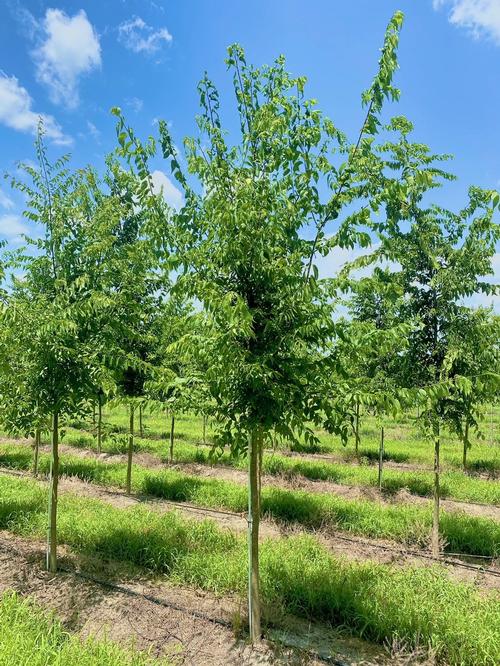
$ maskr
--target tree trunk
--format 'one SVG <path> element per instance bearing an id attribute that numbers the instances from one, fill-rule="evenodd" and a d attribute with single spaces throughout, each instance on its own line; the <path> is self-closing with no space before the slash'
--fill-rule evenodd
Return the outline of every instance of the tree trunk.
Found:
<path id="1" fill-rule="evenodd" d="M 49 482 L 49 515 L 47 549 L 47 569 L 54 574 L 57 570 L 57 512 L 58 490 L 59 464 L 59 454 L 58 450 L 59 440 L 59 415 L 57 409 L 53 415 L 52 444 L 52 451 Z"/>
<path id="2" fill-rule="evenodd" d="M 249 626 L 251 644 L 259 643 L 261 639 L 261 616 L 260 593 L 259 558 L 260 495 L 262 450 L 263 446 L 261 428 L 259 427 L 251 433 L 249 441 L 249 466 L 248 525 L 249 583 L 248 597 L 249 611 Z"/>
<path id="3" fill-rule="evenodd" d="M 36 427 L 35 433 L 34 448 L 33 470 L 33 474 L 36 478 L 38 475 L 39 448 L 41 436 L 40 429 Z"/>
<path id="4" fill-rule="evenodd" d="M 379 454 L 378 477 L 378 486 L 380 491 L 382 491 L 382 479 L 383 469 L 384 447 L 384 426 L 382 426 L 381 431 L 379 449 Z"/>
<path id="5" fill-rule="evenodd" d="M 468 414 L 466 414 L 465 427 L 463 446 L 463 471 L 466 472 L 467 470 L 467 453 L 469 446 L 469 419 Z"/>
<path id="6" fill-rule="evenodd" d="M 126 490 L 127 494 L 131 494 L 131 484 L 132 462 L 134 439 L 134 405 L 130 403 L 129 433 L 128 444 L 127 474 L 126 483 Z"/>
<path id="7" fill-rule="evenodd" d="M 139 433 L 141 438 L 143 438 L 144 433 L 143 428 L 143 408 L 141 403 L 139 406 Z"/>
<path id="8" fill-rule="evenodd" d="M 440 554 L 439 533 L 440 500 L 440 438 L 439 425 L 435 427 L 434 438 L 434 495 L 433 514 L 432 537 L 432 556 L 438 558 Z"/>
<path id="9" fill-rule="evenodd" d="M 358 459 L 359 455 L 359 448 L 360 440 L 359 429 L 359 425 L 360 409 L 359 400 L 356 401 L 355 422 L 355 454 Z"/>
<path id="10" fill-rule="evenodd" d="M 98 410 L 97 433 L 97 451 L 99 455 L 101 453 L 102 445 L 102 397 L 99 393 L 98 400 Z"/>
<path id="11" fill-rule="evenodd" d="M 170 436 L 169 449 L 169 461 L 171 465 L 173 463 L 174 451 L 174 437 L 175 419 L 175 415 L 174 411 L 172 411 L 171 418 Z"/>

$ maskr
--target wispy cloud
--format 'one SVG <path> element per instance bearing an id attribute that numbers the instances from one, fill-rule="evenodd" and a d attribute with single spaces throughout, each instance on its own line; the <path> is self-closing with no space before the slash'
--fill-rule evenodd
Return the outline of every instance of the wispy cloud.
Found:
<path id="1" fill-rule="evenodd" d="M 96 128 L 95 124 L 88 120 L 87 121 L 87 125 L 88 131 L 91 136 L 98 141 L 100 139 L 101 133 L 97 127 Z"/>
<path id="2" fill-rule="evenodd" d="M 0 191 L 0 207 L 9 210 L 13 208 L 14 208 L 14 202 L 1 188 Z"/>
<path id="3" fill-rule="evenodd" d="M 63 104 L 74 109 L 79 103 L 78 85 L 81 76 L 90 72 L 101 65 L 101 49 L 98 36 L 94 28 L 87 18 L 85 11 L 81 10 L 72 17 L 57 9 L 47 9 L 43 23 L 43 30 L 44 36 L 41 45 L 32 52 L 36 65 L 37 79 L 48 88 L 51 99 L 56 104 Z"/>
<path id="4" fill-rule="evenodd" d="M 36 134 L 40 119 L 43 123 L 46 136 L 53 142 L 60 145 L 68 145 L 72 143 L 71 138 L 65 135 L 61 128 L 52 115 L 34 112 L 32 108 L 33 101 L 27 90 L 20 84 L 17 78 L 13 76 L 10 77 L 0 71 L 0 123 L 15 130 Z"/>
<path id="5" fill-rule="evenodd" d="M 20 237 L 24 234 L 28 234 L 28 229 L 22 220 L 18 215 L 11 214 L 8 214 L 0 216 L 0 238 L 7 238 L 10 240 L 20 240 Z"/>
<path id="6" fill-rule="evenodd" d="M 160 50 L 164 45 L 172 42 L 173 37 L 166 27 L 156 29 L 149 25 L 141 18 L 137 16 L 129 20 L 122 23 L 118 26 L 118 37 L 120 42 L 127 48 L 136 53 L 144 53 L 151 54 Z"/>
<path id="7" fill-rule="evenodd" d="M 128 98 L 126 101 L 127 106 L 129 106 L 133 111 L 137 113 L 141 111 L 143 107 L 143 100 L 139 98 L 135 97 L 131 97 L 133 98 Z"/>
<path id="8" fill-rule="evenodd" d="M 449 19 L 450 23 L 468 30 L 475 38 L 486 37 L 491 38 L 500 45 L 500 0 L 433 0 L 434 9 L 449 8 Z"/>
<path id="9" fill-rule="evenodd" d="M 184 202 L 182 194 L 178 188 L 176 187 L 165 173 L 159 170 L 154 170 L 151 175 L 153 182 L 154 193 L 158 194 L 162 193 L 166 202 L 175 209 L 180 209 Z"/>

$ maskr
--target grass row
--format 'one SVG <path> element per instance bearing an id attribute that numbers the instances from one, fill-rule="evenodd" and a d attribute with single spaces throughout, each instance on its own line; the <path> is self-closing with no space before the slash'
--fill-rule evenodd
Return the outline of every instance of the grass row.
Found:
<path id="1" fill-rule="evenodd" d="M 340 484 L 362 487 L 378 487 L 378 470 L 372 465 L 353 465 L 293 457 L 277 453 L 265 453 L 263 459 L 263 473 L 275 476 L 283 476 L 288 479 L 303 477 L 313 480 L 322 480 Z M 468 476 L 459 471 L 444 471 L 441 475 L 441 497 L 461 501 L 500 505 L 500 484 L 496 481 L 472 476 Z M 385 467 L 383 475 L 383 489 L 386 494 L 394 494 L 403 489 L 417 496 L 433 497 L 433 473 L 423 471 L 402 471 Z M 217 457 L 212 456 L 210 448 L 196 445 L 181 439 L 174 444 L 174 462 L 181 463 L 217 464 L 246 469 L 247 464 L 246 459 L 232 457 L 228 451 Z M 163 461 L 167 461 L 167 443 L 161 440 L 135 437 L 135 450 L 149 452 L 159 456 Z M 80 448 L 95 448 L 94 438 L 90 434 L 72 429 L 65 434 L 64 444 Z M 104 443 L 103 451 L 113 454 L 126 452 L 127 443 L 125 439 L 110 439 Z"/>
<path id="2" fill-rule="evenodd" d="M 399 569 L 394 566 L 352 562 L 332 556 L 310 536 L 265 540 L 261 549 L 262 597 L 273 618 L 279 617 L 280 610 L 349 628 L 354 635 L 381 643 L 398 639 L 413 647 L 428 648 L 435 653 L 441 663 L 464 666 L 493 666 L 500 663 L 500 606 L 497 595 L 479 595 L 473 586 L 451 581 L 441 567 Z M 182 518 L 174 512 L 162 514 L 149 511 L 142 507 L 117 509 L 99 501 L 63 495 L 59 507 L 59 539 L 77 552 L 130 562 L 166 576 L 174 583 L 196 587 L 220 594 L 231 593 L 245 594 L 247 550 L 244 537 L 220 529 L 210 520 L 199 522 Z M 46 526 L 46 493 L 41 485 L 31 480 L 5 477 L 0 477 L 0 527 L 30 537 L 43 538 Z"/>
<path id="3" fill-rule="evenodd" d="M 66 632 L 59 621 L 52 615 L 43 610 L 32 598 L 23 598 L 12 592 L 5 592 L 0 598 L 0 666 L 26 665 L 33 666 L 66 666 L 70 665 L 87 666 L 168 666 L 169 661 L 150 658 L 147 654 L 124 648 L 108 640 L 89 638 L 83 641 L 76 636 Z"/>
<path id="4" fill-rule="evenodd" d="M 433 458 L 433 446 L 420 435 L 411 417 L 400 417 L 396 422 L 389 418 L 385 424 L 386 444 L 386 459 L 400 463 L 417 463 L 432 466 Z M 469 471 L 500 473 L 500 410 L 498 406 L 493 410 L 493 420 L 490 421 L 489 407 L 482 428 L 486 436 L 485 440 L 475 438 L 468 453 Z M 291 447 L 299 451 L 317 453 L 333 453 L 349 461 L 354 459 L 354 445 L 351 439 L 347 447 L 343 446 L 339 438 L 324 431 L 318 429 L 319 445 L 309 448 L 305 446 Z M 378 461 L 379 433 L 375 417 L 365 414 L 361 419 L 360 428 L 361 443 L 360 456 L 370 462 Z M 202 417 L 190 414 L 177 414 L 176 419 L 176 437 L 195 443 L 202 441 Z M 441 438 L 442 460 L 444 465 L 461 469 L 462 465 L 462 445 L 458 438 L 444 431 Z M 145 435 L 155 438 L 166 438 L 170 427 L 170 421 L 164 412 L 144 413 L 143 419 Z M 128 426 L 128 416 L 124 407 L 117 407 L 107 412 L 105 419 L 111 426 L 125 433 Z M 209 427 L 207 433 L 209 437 L 211 432 Z M 88 425 L 81 422 L 81 426 Z"/>
<path id="5" fill-rule="evenodd" d="M 262 510 L 263 514 L 288 524 L 298 524 L 310 529 L 327 528 L 374 538 L 387 538 L 404 544 L 423 547 L 428 544 L 432 520 L 431 507 L 408 504 L 386 505 L 366 500 L 351 500 L 332 495 L 311 493 L 265 486 L 262 490 Z M 245 486 L 229 481 L 198 477 L 169 469 L 155 470 L 133 465 L 132 486 L 135 492 L 179 502 L 188 502 L 203 507 L 222 509 L 243 513 L 247 508 L 247 491 Z M 448 551 L 473 555 L 496 556 L 500 553 L 500 524 L 490 519 L 476 517 L 460 512 L 443 512 L 441 518 L 441 532 Z M 126 465 L 121 463 L 104 463 L 94 459 L 83 459 L 78 457 L 62 456 L 60 462 L 60 473 L 104 486 L 124 487 Z M 29 448 L 3 445 L 0 449 L 0 465 L 18 469 L 29 469 L 31 461 Z M 40 472 L 49 472 L 49 456 L 45 454 L 40 457 Z"/>

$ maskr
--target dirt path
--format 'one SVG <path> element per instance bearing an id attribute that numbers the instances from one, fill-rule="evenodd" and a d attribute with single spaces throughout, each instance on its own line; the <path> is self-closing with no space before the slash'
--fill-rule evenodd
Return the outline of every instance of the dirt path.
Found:
<path id="1" fill-rule="evenodd" d="M 318 666 L 326 661 L 341 666 L 370 666 L 400 663 L 397 658 L 387 656 L 382 649 L 357 639 L 342 638 L 332 629 L 291 618 L 284 618 L 284 627 L 279 633 L 285 644 L 265 641 L 261 649 L 252 653 L 243 640 L 235 636 L 236 618 L 242 614 L 241 602 L 231 598 L 217 598 L 212 595 L 174 586 L 140 576 L 139 572 L 120 572 L 114 564 L 97 570 L 99 563 L 83 562 L 69 551 L 61 549 L 60 565 L 64 570 L 54 576 L 42 570 L 43 544 L 0 532 L 0 594 L 6 590 L 14 590 L 23 595 L 32 594 L 41 605 L 55 612 L 68 630 L 84 637 L 104 635 L 122 645 L 133 641 L 138 650 L 150 649 L 153 656 L 169 656 L 174 663 L 189 666 L 246 666 L 264 664 Z M 92 576 L 112 585 L 103 585 L 82 576 L 82 566 L 91 568 Z M 279 631 L 270 629 L 270 635 L 276 640 Z M 288 647 L 295 644 L 305 646 L 307 650 Z"/>
<path id="2" fill-rule="evenodd" d="M 432 504 L 430 499 L 412 494 L 403 489 L 396 493 L 388 496 L 380 495 L 378 489 L 371 486 L 351 486 L 320 480 L 316 481 L 299 476 L 290 479 L 282 476 L 262 475 L 262 486 L 271 486 L 291 490 L 301 490 L 317 494 L 331 494 L 348 499 L 357 500 L 365 500 L 381 502 L 385 505 L 395 505 L 403 503 L 426 505 Z M 175 469 L 196 476 L 206 478 L 213 478 L 237 483 L 243 485 L 247 484 L 247 475 L 245 471 L 222 465 L 207 465 L 191 463 L 176 463 L 168 469 Z M 440 504 L 445 511 L 461 511 L 473 516 L 489 518 L 500 522 L 500 506 L 479 504 L 443 499 Z M 73 455 L 84 458 L 90 458 L 112 463 L 126 463 L 127 459 L 126 455 L 120 454 L 98 454 L 87 449 L 80 449 L 64 445 L 59 445 L 61 454 Z M 166 465 L 155 455 L 144 452 L 134 453 L 134 464 L 154 469 L 165 469 Z M 43 452 L 49 453 L 49 447 L 42 447 Z"/>
<path id="3" fill-rule="evenodd" d="M 117 508 L 124 509 L 134 506 L 142 506 L 148 509 L 160 512 L 177 511 L 182 515 L 197 520 L 213 519 L 219 527 L 243 534 L 247 528 L 246 515 L 232 512 L 201 507 L 186 503 L 178 503 L 149 496 L 128 495 L 120 488 L 103 487 L 83 481 L 75 477 L 61 477 L 59 485 L 60 493 L 70 493 L 80 497 L 99 499 Z M 388 540 L 354 536 L 347 533 L 324 529 L 309 532 L 334 555 L 358 561 L 370 560 L 382 564 L 391 564 L 403 567 L 412 565 L 419 566 L 429 566 L 436 563 L 428 553 L 405 548 L 402 544 L 395 543 Z M 500 589 L 500 569 L 488 561 L 484 566 L 495 573 L 490 573 L 478 567 L 478 562 L 469 564 L 457 558 L 446 558 L 444 565 L 452 577 L 458 580 L 470 582 L 483 590 Z M 264 518 L 261 522 L 260 535 L 262 539 L 283 537 L 307 533 L 304 529 L 297 525 L 291 526 Z"/>
<path id="4" fill-rule="evenodd" d="M 286 457 L 299 458 L 314 461 L 323 461 L 329 463 L 338 463 L 356 466 L 361 466 L 355 459 L 349 459 L 339 454 L 331 453 L 311 453 L 277 449 L 276 451 L 270 450 L 265 451 L 270 454 L 277 453 Z M 433 472 L 433 467 L 425 463 L 398 462 L 391 460 L 384 460 L 384 469 L 390 469 L 398 471 Z M 441 465 L 442 472 L 459 472 L 461 469 L 445 463 Z M 492 476 L 486 472 L 475 472 L 472 477 L 491 480 Z M 377 463 L 372 461 L 368 466 L 375 468 Z"/>

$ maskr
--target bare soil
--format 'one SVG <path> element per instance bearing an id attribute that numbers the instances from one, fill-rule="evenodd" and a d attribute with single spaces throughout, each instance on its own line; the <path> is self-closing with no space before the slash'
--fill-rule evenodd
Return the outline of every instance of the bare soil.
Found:
<path id="1" fill-rule="evenodd" d="M 60 493 L 67 493 L 102 500 L 117 508 L 124 509 L 134 506 L 141 505 L 150 510 L 161 512 L 176 511 L 182 515 L 197 520 L 213 519 L 219 527 L 243 534 L 247 528 L 246 514 L 242 514 L 196 506 L 188 503 L 178 503 L 143 495 L 128 495 L 120 488 L 103 487 L 83 481 L 75 477 L 64 477 L 60 479 L 59 488 Z M 314 537 L 334 555 L 358 561 L 370 561 L 403 567 L 412 566 L 428 566 L 436 563 L 427 552 L 407 549 L 403 545 L 384 539 L 362 538 L 325 528 L 321 530 L 309 531 Z M 484 568 L 478 567 L 476 562 L 470 566 L 458 557 L 448 557 L 442 563 L 454 579 L 471 583 L 481 591 L 500 590 L 500 561 L 480 562 Z M 292 526 L 266 518 L 260 522 L 260 539 L 283 537 L 305 533 L 304 529 L 296 525 Z"/>
<path id="2" fill-rule="evenodd" d="M 332 494 L 348 499 L 377 501 L 387 505 L 392 505 L 405 503 L 429 505 L 432 500 L 412 494 L 403 489 L 396 493 L 389 495 L 381 494 L 378 489 L 370 486 L 352 486 L 325 481 L 308 479 L 301 476 L 290 478 L 283 476 L 262 475 L 262 486 L 272 486 L 292 490 L 302 490 L 317 494 Z M 208 465 L 189 463 L 176 463 L 168 468 L 174 469 L 200 477 L 213 478 L 238 483 L 243 485 L 247 484 L 247 475 L 245 471 L 227 466 L 217 465 Z M 461 511 L 473 516 L 489 518 L 500 522 L 500 506 L 441 499 L 441 507 L 447 511 Z M 60 444 L 60 453 L 87 458 L 98 458 L 104 462 L 125 463 L 128 456 L 121 454 L 111 454 L 103 453 L 98 456 L 95 452 L 85 449 L 80 449 Z M 145 452 L 134 453 L 134 463 L 153 469 L 158 468 L 165 469 L 165 464 L 155 455 Z M 50 452 L 49 447 L 41 447 L 46 452 Z"/>
<path id="3" fill-rule="evenodd" d="M 140 650 L 149 650 L 153 656 L 167 656 L 176 664 L 212 666 L 268 664 L 316 666 L 326 662 L 344 666 L 415 663 L 389 655 L 382 649 L 360 640 L 343 636 L 331 628 L 290 618 L 285 620 L 281 630 L 268 630 L 274 641 L 264 641 L 260 648 L 252 651 L 241 636 L 241 626 L 246 622 L 240 600 L 216 597 L 189 589 L 171 586 L 162 581 L 146 578 L 128 569 L 123 570 L 117 565 L 83 561 L 66 549 L 61 549 L 60 565 L 64 569 L 54 576 L 42 570 L 43 544 L 18 537 L 2 531 L 0 535 L 0 594 L 7 590 L 14 590 L 23 595 L 33 595 L 42 606 L 55 612 L 68 630 L 83 636 L 105 636 L 124 645 L 130 643 Z M 115 581 L 110 585 L 97 583 L 96 579 Z M 94 580 L 89 579 L 88 568 Z"/>

